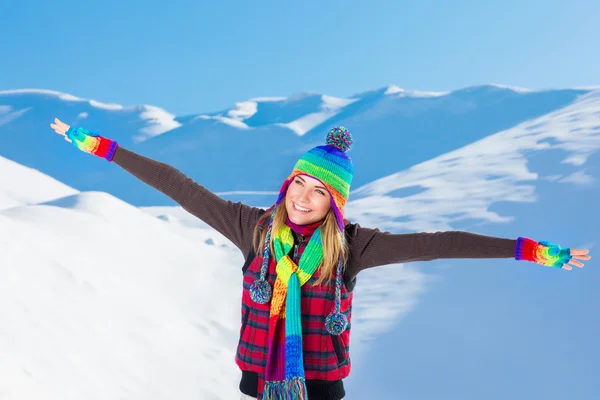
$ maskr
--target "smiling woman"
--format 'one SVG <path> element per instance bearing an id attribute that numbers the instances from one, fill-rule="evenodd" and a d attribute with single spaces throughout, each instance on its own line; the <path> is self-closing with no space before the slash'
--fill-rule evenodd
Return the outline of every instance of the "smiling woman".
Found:
<path id="1" fill-rule="evenodd" d="M 277 200 L 268 210 L 223 200 L 173 167 L 127 150 L 114 141 L 81 128 L 74 128 L 56 119 L 51 127 L 80 150 L 115 163 L 136 177 L 170 197 L 192 214 L 203 220 L 234 243 L 244 255 L 240 334 L 235 360 L 243 374 L 239 386 L 244 397 L 268 400 L 286 399 L 341 400 L 346 394 L 343 381 L 351 371 L 350 339 L 353 293 L 359 271 L 383 265 L 448 258 L 503 258 L 528 261 L 565 270 L 584 266 L 579 260 L 589 260 L 588 251 L 563 248 L 553 243 L 525 238 L 500 238 L 459 231 L 428 233 L 394 234 L 350 223 L 343 215 L 354 173 L 353 163 L 346 153 L 352 143 L 351 133 L 343 127 L 335 127 L 328 132 L 325 145 L 313 147 L 301 157 L 281 186 Z"/>

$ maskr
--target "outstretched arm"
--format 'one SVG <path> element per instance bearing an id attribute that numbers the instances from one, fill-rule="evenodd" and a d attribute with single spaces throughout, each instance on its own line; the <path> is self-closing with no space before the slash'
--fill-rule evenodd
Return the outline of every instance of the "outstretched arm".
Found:
<path id="1" fill-rule="evenodd" d="M 120 146 L 116 142 L 80 128 L 76 129 L 69 126 L 56 119 L 51 127 L 82 151 L 95 155 L 118 165 L 142 181 L 163 193 L 182 206 L 186 211 L 199 218 L 228 238 L 233 243 L 246 255 L 251 247 L 253 229 L 264 210 L 246 205 L 240 202 L 235 203 L 224 200 L 190 178 L 177 169 L 167 164 L 143 156 Z"/>
<path id="2" fill-rule="evenodd" d="M 122 147 L 118 147 L 112 161 L 144 182 L 160 191 L 182 206 L 186 211 L 199 218 L 228 238 L 233 243 L 246 255 L 251 246 L 253 229 L 264 210 L 237 202 L 226 201 L 193 180 L 172 166 L 153 160 L 133 152 Z"/>
<path id="3" fill-rule="evenodd" d="M 562 249 L 558 246 L 547 242 L 539 242 L 526 238 L 521 237 L 516 239 L 502 238 L 460 231 L 452 231 L 429 233 L 392 234 L 388 232 L 383 232 L 378 229 L 362 228 L 358 224 L 353 227 L 352 249 L 352 260 L 348 272 L 353 278 L 362 270 L 377 266 L 390 264 L 453 258 L 509 258 L 533 262 L 543 265 L 559 267 L 566 269 L 572 269 L 567 263 L 582 268 L 582 263 L 573 259 L 589 260 L 588 250 Z"/>

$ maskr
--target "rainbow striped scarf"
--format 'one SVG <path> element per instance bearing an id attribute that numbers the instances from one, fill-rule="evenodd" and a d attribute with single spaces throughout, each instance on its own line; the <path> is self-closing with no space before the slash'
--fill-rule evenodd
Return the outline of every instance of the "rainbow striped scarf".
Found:
<path id="1" fill-rule="evenodd" d="M 321 229 L 317 228 L 312 235 L 299 261 L 299 267 L 288 255 L 294 244 L 294 239 L 291 228 L 285 224 L 278 232 L 274 240 L 274 247 L 277 277 L 274 286 L 271 303 L 269 323 L 268 355 L 265 376 L 265 385 L 263 395 L 263 400 L 308 400 L 305 379 L 303 357 L 301 311 L 300 307 L 301 301 L 301 286 L 309 280 L 319 266 L 323 258 Z"/>

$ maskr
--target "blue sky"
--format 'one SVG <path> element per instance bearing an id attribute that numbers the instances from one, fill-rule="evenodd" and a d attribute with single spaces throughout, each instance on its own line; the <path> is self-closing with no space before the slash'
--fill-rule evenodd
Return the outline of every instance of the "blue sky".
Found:
<path id="1" fill-rule="evenodd" d="M 509 0 L 498 2 L 464 1 L 317 1 L 285 2 L 268 0 L 203 2 L 187 0 L 162 2 L 152 0 L 87 2 L 68 0 L 43 1 L 5 0 L 0 3 L 0 55 L 0 89 L 35 88 L 59 90 L 83 97 L 126 105 L 149 104 L 160 106 L 177 115 L 214 111 L 231 106 L 234 102 L 257 96 L 285 96 L 302 91 L 315 91 L 337 96 L 345 96 L 391 84 L 414 90 L 450 90 L 470 85 L 490 82 L 534 88 L 572 87 L 599 84 L 600 55 L 598 51 L 600 1 L 580 0 L 570 3 L 554 0 Z"/>

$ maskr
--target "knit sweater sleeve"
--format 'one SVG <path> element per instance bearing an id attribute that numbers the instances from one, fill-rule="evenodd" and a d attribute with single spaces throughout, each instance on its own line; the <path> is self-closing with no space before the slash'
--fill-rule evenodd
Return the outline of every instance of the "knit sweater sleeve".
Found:
<path id="1" fill-rule="evenodd" d="M 364 228 L 357 224 L 351 229 L 352 241 L 351 252 L 352 260 L 347 267 L 347 273 L 350 277 L 354 277 L 361 271 L 373 267 L 390 264 L 453 258 L 514 258 L 517 240 L 490 236 L 460 231 L 452 231 L 425 233 L 394 234 L 376 229 Z"/>
<path id="2" fill-rule="evenodd" d="M 252 243 L 253 229 L 264 210 L 259 208 L 251 207 L 240 202 L 236 203 L 222 199 L 175 168 L 162 162 L 156 161 L 119 146 L 112 161 L 145 183 L 155 188 L 175 201 L 191 214 L 202 220 L 222 234 L 241 250 L 243 254 L 247 255 Z"/>

